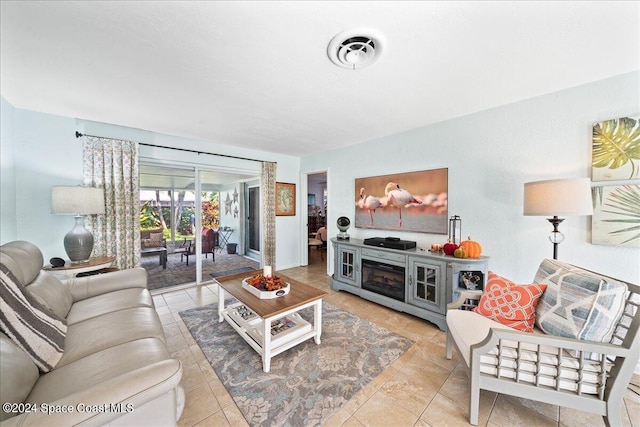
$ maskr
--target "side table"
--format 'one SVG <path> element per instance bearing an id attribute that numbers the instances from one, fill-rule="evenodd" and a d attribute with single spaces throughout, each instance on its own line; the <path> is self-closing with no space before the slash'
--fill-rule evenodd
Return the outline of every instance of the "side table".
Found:
<path id="1" fill-rule="evenodd" d="M 115 259 L 113 256 L 102 256 L 98 257 L 91 257 L 88 261 L 77 263 L 72 263 L 68 259 L 63 267 L 54 267 L 50 265 L 43 266 L 43 270 L 50 272 L 60 279 L 67 279 L 72 278 L 81 273 L 99 270 L 110 267 Z"/>
<path id="2" fill-rule="evenodd" d="M 218 230 L 219 240 L 218 244 L 220 252 L 226 247 L 232 234 L 234 233 L 234 229 L 230 228 L 219 228 Z"/>

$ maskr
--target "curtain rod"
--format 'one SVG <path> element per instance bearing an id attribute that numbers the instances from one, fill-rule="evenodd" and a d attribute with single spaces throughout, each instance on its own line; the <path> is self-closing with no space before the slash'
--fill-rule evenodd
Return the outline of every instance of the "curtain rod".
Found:
<path id="1" fill-rule="evenodd" d="M 223 157 L 241 160 L 253 161 L 262 163 L 264 161 L 262 160 L 230 155 L 206 152 L 195 150 L 180 148 L 170 147 L 151 144 L 145 143 L 137 143 L 140 145 L 157 148 L 167 149 L 181 151 L 195 153 L 198 155 L 203 154 Z M 75 135 L 77 139 L 83 136 L 87 136 L 91 137 L 111 139 L 112 138 L 108 138 L 99 136 L 83 134 L 76 130 Z"/>

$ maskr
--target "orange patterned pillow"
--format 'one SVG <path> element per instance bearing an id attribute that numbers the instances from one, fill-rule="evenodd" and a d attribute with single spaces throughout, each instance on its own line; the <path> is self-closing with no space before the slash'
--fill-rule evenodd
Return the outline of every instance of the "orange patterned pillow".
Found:
<path id="1" fill-rule="evenodd" d="M 547 285 L 543 284 L 518 285 L 490 271 L 489 270 L 487 284 L 478 305 L 473 311 L 507 326 L 525 332 L 532 332 L 535 318 L 535 312 L 536 306 Z"/>

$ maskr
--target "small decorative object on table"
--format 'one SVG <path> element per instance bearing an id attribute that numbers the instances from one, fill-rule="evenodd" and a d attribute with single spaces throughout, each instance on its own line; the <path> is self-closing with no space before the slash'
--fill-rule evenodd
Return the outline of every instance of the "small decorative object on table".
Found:
<path id="1" fill-rule="evenodd" d="M 448 233 L 449 231 L 448 240 L 454 244 L 459 245 L 461 241 L 461 218 L 457 215 L 453 215 L 449 221 L 449 228 Z"/>
<path id="2" fill-rule="evenodd" d="M 346 233 L 350 225 L 350 220 L 346 217 L 342 216 L 338 218 L 337 222 L 337 226 L 340 231 L 337 236 L 337 239 L 342 240 L 349 240 L 350 237 L 348 233 Z"/>
<path id="3" fill-rule="evenodd" d="M 242 280 L 242 287 L 260 299 L 271 299 L 283 296 L 288 294 L 290 289 L 290 284 L 286 282 L 282 279 L 276 276 L 260 274 Z"/>
<path id="4" fill-rule="evenodd" d="M 460 271 L 459 276 L 459 284 L 458 284 L 460 288 L 465 288 L 468 290 L 484 290 L 484 275 L 482 271 Z"/>

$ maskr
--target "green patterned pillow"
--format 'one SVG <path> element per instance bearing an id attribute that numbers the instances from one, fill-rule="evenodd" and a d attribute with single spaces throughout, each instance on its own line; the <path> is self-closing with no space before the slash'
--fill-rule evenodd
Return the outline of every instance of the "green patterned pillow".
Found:
<path id="1" fill-rule="evenodd" d="M 547 334 L 598 342 L 610 342 L 614 329 L 624 310 L 626 297 L 628 290 L 626 284 L 611 278 L 587 271 L 580 268 L 553 260 L 545 259 L 540 265 L 533 282 L 547 284 L 547 287 L 536 308 L 536 325 Z"/>

